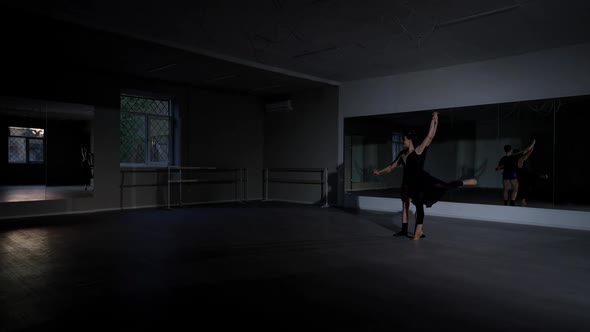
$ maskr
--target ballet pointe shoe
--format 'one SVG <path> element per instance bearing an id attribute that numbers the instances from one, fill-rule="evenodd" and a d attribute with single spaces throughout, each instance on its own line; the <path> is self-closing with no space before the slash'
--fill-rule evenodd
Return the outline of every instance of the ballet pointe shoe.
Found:
<path id="1" fill-rule="evenodd" d="M 473 179 L 469 179 L 463 180 L 463 185 L 466 186 L 473 186 L 477 185 L 478 181 L 476 179 L 472 178 Z"/>
<path id="2" fill-rule="evenodd" d="M 414 238 L 413 236 L 412 240 L 416 241 L 420 239 L 424 233 L 423 233 L 422 229 L 422 225 L 418 225 L 414 233 Z"/>
<path id="3" fill-rule="evenodd" d="M 412 240 L 417 241 L 421 238 L 422 238 L 423 232 L 421 231 L 416 231 L 413 238 L 412 239 Z"/>

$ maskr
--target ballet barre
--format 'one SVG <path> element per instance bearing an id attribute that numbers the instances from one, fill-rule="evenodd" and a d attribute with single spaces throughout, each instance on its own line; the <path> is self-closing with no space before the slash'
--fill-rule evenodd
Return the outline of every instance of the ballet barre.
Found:
<path id="1" fill-rule="evenodd" d="M 167 199 L 168 209 L 171 209 L 171 185 L 177 184 L 179 188 L 179 206 L 183 206 L 182 195 L 182 188 L 183 184 L 210 184 L 235 183 L 235 201 L 242 201 L 247 200 L 247 180 L 248 174 L 246 168 L 228 168 L 206 167 L 178 166 L 168 166 Z M 185 171 L 204 173 L 234 173 L 234 179 L 183 179 L 183 169 Z M 172 173 L 178 173 L 178 179 L 172 179 Z M 241 193 L 240 190 L 240 183 L 241 185 Z"/>
<path id="2" fill-rule="evenodd" d="M 265 168 L 263 171 L 263 201 L 269 201 L 269 183 L 283 183 L 306 184 L 311 184 L 320 185 L 321 189 L 321 195 L 323 203 L 322 207 L 329 207 L 328 200 L 328 168 Z M 321 180 L 310 180 L 270 178 L 270 172 L 286 173 L 284 172 L 295 173 L 321 173 Z"/>
<path id="3" fill-rule="evenodd" d="M 124 198 L 123 200 L 124 195 L 123 191 L 127 188 L 146 187 L 157 187 L 166 184 L 158 181 L 160 175 L 166 172 L 166 168 L 160 167 L 142 167 L 140 168 L 127 168 L 119 170 L 121 174 L 120 189 L 120 209 L 123 210 L 124 208 Z M 125 181 L 126 177 L 124 176 L 127 174 L 134 174 L 136 173 L 152 173 L 156 174 L 156 182 L 144 183 L 140 183 L 126 184 Z"/>
<path id="4" fill-rule="evenodd" d="M 120 208 L 123 209 L 123 192 L 126 188 L 167 186 L 167 198 L 166 206 L 171 210 L 171 185 L 179 185 L 179 205 L 182 206 L 182 184 L 207 184 L 230 183 L 235 183 L 235 201 L 243 201 L 248 199 L 247 191 L 248 175 L 248 170 L 245 168 L 230 168 L 200 167 L 169 166 L 167 167 L 147 167 L 123 169 L 120 170 L 121 175 L 120 190 Z M 194 172 L 233 172 L 235 175 L 233 179 L 183 179 L 183 170 Z M 126 174 L 133 174 L 136 173 L 151 173 L 156 174 L 156 178 L 155 182 L 143 183 L 136 183 L 130 184 L 126 183 Z M 160 176 L 167 176 L 166 181 L 160 181 Z M 171 176 L 177 172 L 179 178 L 173 179 Z"/>

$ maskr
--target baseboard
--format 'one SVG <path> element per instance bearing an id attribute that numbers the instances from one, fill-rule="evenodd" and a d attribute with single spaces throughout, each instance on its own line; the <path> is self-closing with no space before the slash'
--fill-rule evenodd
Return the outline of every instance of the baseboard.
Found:
<path id="1" fill-rule="evenodd" d="M 261 201 L 274 202 L 272 201 L 277 202 L 293 203 L 297 204 L 314 205 L 318 205 L 318 203 L 317 202 L 303 201 L 292 200 L 274 199 L 270 199 L 268 200 L 263 200 Z M 323 203 L 319 203 L 322 204 L 323 206 Z"/>
<path id="2" fill-rule="evenodd" d="M 439 202 L 426 210 L 426 215 L 481 221 L 497 222 L 550 227 L 581 230 L 590 230 L 590 212 L 586 211 L 580 211 L 536 208 L 529 207 L 525 208 L 514 206 L 487 205 L 479 204 L 444 202 Z M 399 198 L 389 198 L 345 195 L 345 207 L 354 208 L 361 210 L 385 212 L 392 212 L 396 213 L 401 211 L 401 204 Z M 411 206 L 410 210 L 415 212 L 415 208 Z"/>

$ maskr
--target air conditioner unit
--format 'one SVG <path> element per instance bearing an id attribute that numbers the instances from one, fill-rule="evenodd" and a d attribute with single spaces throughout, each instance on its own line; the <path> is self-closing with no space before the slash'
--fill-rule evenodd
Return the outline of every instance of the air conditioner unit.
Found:
<path id="1" fill-rule="evenodd" d="M 291 100 L 286 100 L 284 101 L 275 102 L 271 103 L 267 103 L 265 106 L 266 111 L 269 112 L 284 112 L 291 111 L 293 110 Z"/>

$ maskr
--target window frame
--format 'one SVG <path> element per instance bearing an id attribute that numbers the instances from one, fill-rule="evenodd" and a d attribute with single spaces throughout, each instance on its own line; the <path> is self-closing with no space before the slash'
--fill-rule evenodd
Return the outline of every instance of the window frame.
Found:
<path id="1" fill-rule="evenodd" d="M 124 92 L 120 92 L 120 97 L 125 97 L 147 99 L 162 101 L 167 101 L 168 105 L 169 115 L 166 116 L 139 112 L 124 112 L 127 113 L 142 117 L 144 125 L 145 145 L 145 162 L 141 163 L 121 162 L 120 160 L 120 167 L 132 168 L 149 167 L 166 167 L 175 164 L 175 151 L 176 145 L 175 134 L 176 128 L 174 127 L 176 116 L 174 99 L 170 96 L 158 95 L 150 93 Z M 151 119 L 167 120 L 169 129 L 167 137 L 168 141 L 168 160 L 161 162 L 151 162 L 151 145 L 149 124 Z M 119 109 L 120 114 L 123 113 L 120 106 Z M 120 145 L 118 149 L 122 149 Z"/>
<path id="2" fill-rule="evenodd" d="M 400 132 L 396 131 L 392 132 L 392 156 L 391 160 L 395 160 L 395 159 L 399 153 L 400 152 L 405 148 L 403 144 L 403 134 Z"/>
<path id="3" fill-rule="evenodd" d="M 32 128 L 32 127 L 8 126 L 7 144 L 10 138 L 20 138 L 25 139 L 25 162 L 15 161 L 11 161 L 7 153 L 7 163 L 15 165 L 26 165 L 30 164 L 35 165 L 41 165 L 45 164 L 45 146 L 46 148 L 45 138 L 46 128 L 33 128 L 35 129 L 43 129 L 43 137 L 33 137 L 18 135 L 12 135 L 10 132 L 10 128 Z M 30 140 L 38 140 L 42 141 L 42 153 L 43 161 L 30 161 Z"/>

